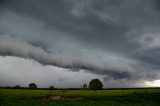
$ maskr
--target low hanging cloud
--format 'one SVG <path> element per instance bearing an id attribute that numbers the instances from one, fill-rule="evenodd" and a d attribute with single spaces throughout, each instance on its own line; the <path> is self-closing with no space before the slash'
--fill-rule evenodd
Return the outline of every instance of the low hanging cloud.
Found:
<path id="1" fill-rule="evenodd" d="M 60 52 L 54 53 L 45 51 L 45 50 L 40 47 L 37 47 L 30 44 L 26 42 L 21 39 L 12 38 L 8 36 L 4 35 L 6 36 L 1 36 L 0 41 L 0 53 L 3 55 L 8 56 L 6 55 L 16 56 L 24 58 L 28 58 L 33 59 L 45 65 L 52 65 L 60 67 L 67 68 L 71 69 L 71 71 L 79 70 L 81 69 L 85 69 L 87 73 L 88 72 L 89 72 L 101 75 L 106 75 L 111 78 L 116 79 L 135 79 L 136 76 L 137 78 L 144 77 L 148 77 L 148 75 L 137 76 L 136 73 L 136 72 L 145 70 L 144 71 L 144 72 L 148 70 L 149 70 L 150 67 L 146 68 L 147 69 L 142 68 L 145 64 L 135 61 L 116 56 L 116 55 L 107 54 L 107 55 L 99 53 L 96 53 L 99 55 L 91 54 L 86 53 L 89 51 L 83 52 L 86 55 L 80 55 L 77 57 L 76 57 L 73 55 L 68 54 L 64 54 Z"/>
<path id="2" fill-rule="evenodd" d="M 117 63 L 113 61 L 119 61 L 123 60 L 124 62 L 128 60 L 114 56 L 112 57 L 116 59 L 114 59 L 112 60 L 111 56 L 107 56 L 109 57 L 108 60 L 103 60 L 99 58 L 99 57 L 95 55 L 95 56 L 91 54 L 87 54 L 83 56 L 79 57 L 71 56 L 70 54 L 56 53 L 48 52 L 43 49 L 40 47 L 36 47 L 20 39 L 12 38 L 8 36 L 4 35 L 6 36 L 1 36 L 0 41 L 0 52 L 1 54 L 6 56 L 9 55 L 14 56 L 18 56 L 24 58 L 29 58 L 34 59 L 39 62 L 43 64 L 53 65 L 66 68 L 69 68 L 73 70 L 76 69 L 84 69 L 92 71 L 97 74 L 108 74 L 116 78 L 120 77 L 119 78 L 123 77 L 123 73 L 125 79 L 125 74 L 129 76 L 129 69 L 127 69 L 128 65 L 127 67 L 128 62 L 127 64 L 123 63 L 122 64 L 124 65 L 120 65 L 119 62 Z M 112 65 L 112 62 L 116 64 L 117 65 Z M 108 59 L 106 57 L 100 57 L 104 59 L 104 58 Z M 89 58 L 88 55 L 91 55 Z M 122 72 L 124 71 L 128 71 L 126 72 Z M 102 54 L 100 55 L 102 56 Z M 126 66 L 126 70 L 125 69 Z M 98 59 L 100 60 L 97 60 Z M 96 71 L 93 71 L 94 70 Z"/>

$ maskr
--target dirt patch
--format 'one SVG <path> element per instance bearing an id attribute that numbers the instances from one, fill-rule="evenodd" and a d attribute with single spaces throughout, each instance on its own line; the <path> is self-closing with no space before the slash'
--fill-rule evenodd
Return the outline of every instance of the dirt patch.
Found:
<path id="1" fill-rule="evenodd" d="M 58 100 L 62 98 L 61 96 L 57 95 L 48 95 L 46 99 L 49 100 Z"/>
<path id="2" fill-rule="evenodd" d="M 59 95 L 49 95 L 45 98 L 48 100 L 69 100 L 71 101 L 74 100 L 72 101 L 77 100 L 82 100 L 84 98 L 78 97 L 63 97 Z"/>

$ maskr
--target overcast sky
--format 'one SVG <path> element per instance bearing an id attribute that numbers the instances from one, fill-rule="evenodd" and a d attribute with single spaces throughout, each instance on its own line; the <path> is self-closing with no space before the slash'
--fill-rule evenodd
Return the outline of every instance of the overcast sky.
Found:
<path id="1" fill-rule="evenodd" d="M 79 87 L 84 83 L 88 84 L 91 79 L 98 78 L 102 81 L 105 87 L 136 87 L 153 86 L 148 84 L 148 83 L 156 81 L 160 79 L 160 1 L 158 0 L 0 0 L 0 86 L 13 86 L 15 85 L 28 86 L 28 83 L 33 82 L 37 83 L 38 87 L 47 87 L 53 85 L 56 87 Z"/>

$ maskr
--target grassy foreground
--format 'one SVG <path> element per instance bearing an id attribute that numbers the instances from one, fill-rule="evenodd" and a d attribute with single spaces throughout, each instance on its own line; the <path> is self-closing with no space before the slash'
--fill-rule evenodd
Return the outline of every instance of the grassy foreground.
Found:
<path id="1" fill-rule="evenodd" d="M 160 89 L 137 89 L 119 90 L 99 90 L 95 91 L 91 90 L 31 90 L 13 89 L 0 89 L 0 106 L 160 106 Z M 84 99 L 82 100 L 47 100 L 45 99 L 48 94 L 60 95 L 64 97 L 81 97 Z"/>

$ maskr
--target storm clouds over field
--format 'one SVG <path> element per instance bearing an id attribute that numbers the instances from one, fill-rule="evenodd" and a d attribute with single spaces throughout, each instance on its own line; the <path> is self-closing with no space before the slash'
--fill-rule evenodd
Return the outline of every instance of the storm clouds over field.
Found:
<path id="1" fill-rule="evenodd" d="M 79 87 L 84 83 L 88 83 L 93 78 L 100 78 L 104 84 L 104 87 L 140 87 L 145 86 L 145 81 L 152 81 L 160 79 L 160 4 L 159 0 L 0 0 L 0 76 L 0 86 L 6 86 L 18 84 L 25 86 L 30 82 L 35 82 L 41 87 L 47 87 L 52 84 L 56 87 Z"/>

